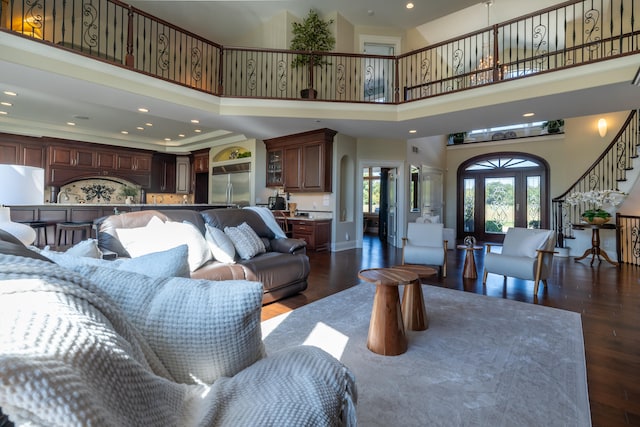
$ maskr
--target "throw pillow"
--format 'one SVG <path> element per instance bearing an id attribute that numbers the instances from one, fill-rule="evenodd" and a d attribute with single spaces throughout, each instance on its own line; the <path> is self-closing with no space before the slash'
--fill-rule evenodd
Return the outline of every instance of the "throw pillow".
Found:
<path id="1" fill-rule="evenodd" d="M 236 227 L 225 227 L 224 232 L 231 240 L 238 254 L 244 261 L 252 258 L 259 253 L 264 253 L 266 250 L 264 244 L 260 238 L 250 226 L 245 222 Z"/>
<path id="2" fill-rule="evenodd" d="M 91 266 L 84 266 L 74 270 L 91 280 L 91 284 L 108 294 L 145 339 L 170 373 L 176 382 L 188 384 L 212 384 L 221 377 L 231 377 L 265 356 L 260 323 L 263 290 L 262 283 L 240 280 L 222 281 L 218 282 L 180 278 L 153 278 L 138 274 Z"/>
<path id="3" fill-rule="evenodd" d="M 81 257 L 85 257 L 96 258 L 101 259 L 103 256 L 102 251 L 99 249 L 97 239 L 87 239 L 76 244 L 65 251 L 67 254 L 76 256 Z"/>
<path id="4" fill-rule="evenodd" d="M 82 257 L 71 255 L 67 252 L 58 252 L 47 250 L 36 250 L 43 256 L 61 266 L 69 269 L 73 269 L 88 265 L 108 268 L 144 274 L 151 277 L 190 277 L 190 273 L 188 261 L 188 248 L 185 244 L 163 251 L 148 254 L 134 258 L 121 258 L 111 261 L 87 257 Z"/>
<path id="5" fill-rule="evenodd" d="M 209 246 L 213 256 L 216 260 L 225 263 L 235 263 L 235 259 L 236 251 L 233 243 L 227 235 L 221 230 L 208 224 L 205 224 L 206 230 L 205 238 Z"/>
<path id="6" fill-rule="evenodd" d="M 137 257 L 151 253 L 170 249 L 184 244 L 188 245 L 188 261 L 191 273 L 204 264 L 212 259 L 212 253 L 203 235 L 194 225 L 188 222 L 174 222 L 168 221 L 164 224 L 159 218 L 155 217 L 145 227 L 122 229 L 116 229 L 120 241 L 131 257 Z"/>

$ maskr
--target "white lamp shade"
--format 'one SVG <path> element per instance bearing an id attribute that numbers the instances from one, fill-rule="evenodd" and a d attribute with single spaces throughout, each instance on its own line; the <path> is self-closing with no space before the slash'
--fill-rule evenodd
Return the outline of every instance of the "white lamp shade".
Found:
<path id="1" fill-rule="evenodd" d="M 15 165 L 0 165 L 0 205 L 40 205 L 44 203 L 44 169 L 35 167 Z"/>

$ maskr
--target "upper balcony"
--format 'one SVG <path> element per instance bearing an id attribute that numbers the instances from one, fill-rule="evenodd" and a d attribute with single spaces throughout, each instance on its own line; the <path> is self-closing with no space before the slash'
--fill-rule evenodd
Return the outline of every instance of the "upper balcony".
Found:
<path id="1" fill-rule="evenodd" d="M 454 93 L 469 96 L 473 89 L 490 88 L 496 94 L 500 83 L 522 81 L 522 91 L 532 91 L 527 78 L 620 58 L 639 53 L 640 29 L 634 12 L 640 9 L 640 0 L 572 1 L 398 56 L 382 56 L 332 52 L 328 53 L 225 47 L 205 39 L 116 0 L 94 0 L 90 2 L 70 2 L 63 0 L 32 0 L 3 2 L 1 30 L 32 38 L 47 45 L 110 63 L 119 67 L 222 98 L 233 98 L 239 106 L 243 99 L 256 101 L 261 100 L 300 100 L 301 90 L 314 88 L 316 101 L 349 103 L 368 113 L 367 119 L 376 119 L 375 112 L 393 112 L 402 121 L 429 113 L 420 110 L 421 101 L 438 99 L 439 112 L 453 111 L 444 100 L 455 99 Z M 306 55 L 323 65 L 295 68 L 291 64 L 298 55 Z M 544 95 L 544 90 L 536 89 L 536 95 Z"/>

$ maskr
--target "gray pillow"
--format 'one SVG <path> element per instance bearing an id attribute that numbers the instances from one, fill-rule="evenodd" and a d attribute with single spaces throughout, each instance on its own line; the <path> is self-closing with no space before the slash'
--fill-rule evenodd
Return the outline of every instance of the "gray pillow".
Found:
<path id="1" fill-rule="evenodd" d="M 208 224 L 205 224 L 206 230 L 205 238 L 210 248 L 214 258 L 218 261 L 226 263 L 235 263 L 235 259 L 236 251 L 233 243 L 229 237 L 221 230 Z"/>
<path id="2" fill-rule="evenodd" d="M 188 258 L 188 245 L 182 245 L 163 251 L 152 253 L 135 258 L 122 258 L 112 261 L 88 257 L 81 257 L 65 253 L 46 250 L 39 250 L 40 254 L 51 260 L 60 266 L 74 270 L 87 265 L 102 267 L 119 270 L 139 273 L 152 277 L 190 277 Z"/>
<path id="3" fill-rule="evenodd" d="M 244 261 L 252 258 L 258 254 L 266 252 L 266 249 L 263 242 L 251 227 L 245 222 L 236 227 L 225 227 L 224 232 L 231 240 L 238 254 Z"/>

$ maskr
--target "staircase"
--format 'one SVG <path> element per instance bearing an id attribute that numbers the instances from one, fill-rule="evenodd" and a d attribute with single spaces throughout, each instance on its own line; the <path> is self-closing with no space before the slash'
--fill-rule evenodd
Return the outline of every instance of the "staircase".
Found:
<path id="1" fill-rule="evenodd" d="M 640 115 L 639 110 L 632 110 L 620 130 L 598 158 L 579 179 L 562 194 L 552 200 L 552 213 L 558 248 L 565 248 L 569 240 L 578 239 L 572 224 L 581 222 L 581 213 L 589 209 L 594 209 L 598 207 L 586 202 L 581 202 L 575 205 L 567 203 L 567 197 L 576 192 L 581 192 L 604 190 L 615 190 L 629 194 L 632 190 L 636 181 L 640 175 L 640 167 L 634 167 L 634 159 L 639 158 L 638 147 L 640 143 Z M 617 238 L 619 233 L 632 233 L 631 227 L 623 227 L 617 221 L 618 229 L 616 236 L 616 252 L 621 260 L 621 247 L 619 240 L 628 241 L 626 237 L 620 235 L 621 239 Z M 623 261 L 630 262 L 624 258 Z"/>

